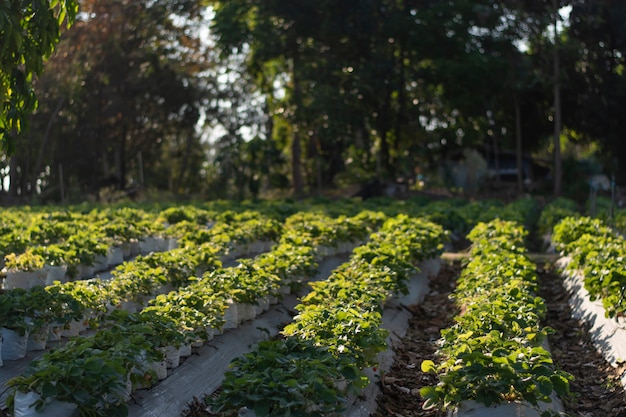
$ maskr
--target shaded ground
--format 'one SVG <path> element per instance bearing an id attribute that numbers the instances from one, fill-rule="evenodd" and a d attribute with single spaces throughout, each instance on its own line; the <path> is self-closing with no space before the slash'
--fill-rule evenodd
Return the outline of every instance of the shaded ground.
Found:
<path id="1" fill-rule="evenodd" d="M 571 417 L 626 417 L 626 393 L 620 382 L 620 375 L 626 368 L 613 369 L 594 348 L 585 326 L 572 318 L 567 295 L 562 286 L 560 276 L 540 267 L 538 273 L 541 285 L 540 295 L 547 301 L 548 313 L 545 325 L 552 327 L 556 331 L 549 339 L 552 355 L 557 367 L 573 375 L 576 379 L 571 385 L 573 397 L 563 400 L 566 413 Z M 381 381 L 382 392 L 376 417 L 440 417 L 446 414 L 435 410 L 423 410 L 419 389 L 423 386 L 436 384 L 435 376 L 424 374 L 420 371 L 420 363 L 426 359 L 434 360 L 435 342 L 439 335 L 439 329 L 449 326 L 451 316 L 455 314 L 453 306 L 446 297 L 453 289 L 459 265 L 447 265 L 437 279 L 431 281 L 432 292 L 421 305 L 414 307 L 414 316 L 403 345 L 396 350 L 396 363 Z"/>
<path id="2" fill-rule="evenodd" d="M 449 294 L 454 291 L 456 279 L 461 268 L 459 263 L 449 264 L 444 264 L 438 276 L 432 279 L 430 284 L 431 292 L 421 304 L 412 307 L 413 316 L 409 324 L 409 330 L 401 345 L 395 351 L 395 362 L 389 372 L 380 379 L 381 393 L 378 401 L 379 407 L 375 415 L 376 417 L 445 416 L 445 414 L 436 410 L 422 410 L 423 399 L 419 396 L 419 389 L 425 386 L 437 384 L 436 375 L 422 373 L 419 366 L 423 360 L 429 359 L 435 361 L 436 342 L 439 338 L 441 329 L 448 327 L 452 324 L 452 318 L 458 313 L 453 304 L 449 299 Z"/>
<path id="3" fill-rule="evenodd" d="M 571 384 L 571 389 L 574 395 L 568 399 L 563 399 L 565 407 L 572 417 L 626 417 L 626 392 L 620 381 L 620 376 L 626 369 L 626 364 L 622 364 L 618 369 L 613 368 L 594 347 L 588 332 L 588 327 L 573 318 L 568 302 L 568 295 L 563 289 L 561 277 L 548 270 L 539 269 L 539 273 L 541 288 L 540 296 L 547 300 L 548 310 L 546 324 L 557 331 L 549 339 L 552 356 L 557 366 L 573 375 L 575 379 Z"/>

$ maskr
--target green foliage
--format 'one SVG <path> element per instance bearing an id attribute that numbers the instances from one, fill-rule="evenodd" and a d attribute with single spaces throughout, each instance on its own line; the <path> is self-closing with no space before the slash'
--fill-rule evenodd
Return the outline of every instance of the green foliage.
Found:
<path id="1" fill-rule="evenodd" d="M 578 209 L 574 201 L 563 197 L 561 197 L 552 201 L 544 207 L 538 221 L 538 225 L 539 232 L 543 235 L 548 233 L 552 233 L 554 227 L 563 219 L 567 217 L 574 217 L 578 215 Z"/>
<path id="2" fill-rule="evenodd" d="M 34 252 L 36 251 L 28 247 L 24 253 L 17 255 L 14 253 L 9 254 L 5 256 L 5 265 L 8 270 L 19 271 L 35 271 L 39 270 L 43 268 L 45 263 L 45 259 L 40 255 Z"/>
<path id="3" fill-rule="evenodd" d="M 552 239 L 558 251 L 564 250 L 570 253 L 577 240 L 585 235 L 606 237 L 615 236 L 615 232 L 606 225 L 599 219 L 595 219 L 588 217 L 575 216 L 564 218 L 554 226 Z"/>
<path id="4" fill-rule="evenodd" d="M 553 242 L 563 253 L 571 258 L 567 269 L 573 271 L 581 271 L 584 278 L 584 285 L 592 300 L 601 300 L 604 308 L 606 317 L 620 317 L 626 315 L 626 268 L 624 264 L 626 257 L 626 244 L 623 237 L 605 224 L 602 220 L 585 217 L 566 217 L 554 227 Z"/>
<path id="5" fill-rule="evenodd" d="M 110 288 L 105 282 L 98 279 L 71 281 L 57 286 L 59 293 L 68 295 L 80 305 L 80 310 L 82 314 L 87 315 L 92 318 L 100 318 L 107 313 L 108 309 L 112 302 L 114 303 L 116 299 Z"/>
<path id="6" fill-rule="evenodd" d="M 494 252 L 498 253 L 507 252 L 522 253 L 526 251 L 525 246 L 525 239 L 528 233 L 526 229 L 522 228 L 515 222 L 504 220 L 496 219 L 486 223 L 482 222 L 477 224 L 466 237 L 472 242 L 472 248 L 471 250 L 473 255 L 488 254 Z"/>
<path id="7" fill-rule="evenodd" d="M 74 320 L 78 320 L 82 319 L 84 315 L 84 311 L 80 303 L 71 294 L 63 293 L 60 287 L 56 286 L 42 287 L 44 286 L 37 286 L 27 290 L 24 296 L 25 316 L 32 320 L 31 324 L 33 329 L 37 329 L 43 325 L 52 323 L 57 324 L 64 325 Z"/>
<path id="8" fill-rule="evenodd" d="M 0 326 L 16 331 L 18 334 L 22 335 L 27 334 L 31 327 L 26 318 L 27 317 L 27 313 L 33 311 L 28 307 L 26 290 L 17 288 L 12 290 L 4 292 L 0 295 Z"/>
<path id="9" fill-rule="evenodd" d="M 323 416 L 333 413 L 341 412 L 345 403 L 345 388 L 341 388 L 341 381 L 351 382 L 361 374 L 347 359 L 339 361 L 328 349 L 317 345 L 312 342 L 295 338 L 283 339 L 261 342 L 255 350 L 234 360 L 227 371 L 218 398 L 207 400 L 216 412 L 227 410 L 238 409 L 244 406 L 253 410 L 257 415 L 270 416 Z"/>
<path id="10" fill-rule="evenodd" d="M 246 260 L 242 260 L 237 267 L 229 268 L 222 268 L 206 273 L 203 279 L 216 293 L 223 293 L 231 295 L 235 302 L 248 304 L 255 304 L 261 299 L 275 293 L 279 289 L 281 278 L 255 266 L 253 262 Z"/>
<path id="11" fill-rule="evenodd" d="M 140 256 L 135 259 L 136 269 L 140 269 L 161 268 L 166 277 L 166 283 L 170 284 L 174 289 L 188 284 L 190 279 L 195 276 L 199 263 L 198 259 L 194 257 L 192 251 L 180 248 L 162 252 L 153 252 L 144 256 Z"/>
<path id="12" fill-rule="evenodd" d="M 350 261 L 335 269 L 327 280 L 310 283 L 312 290 L 296 308 L 299 313 L 283 330 L 284 339 L 262 343 L 252 352 L 233 361 L 230 367 L 235 369 L 226 374 L 225 384 L 217 399 L 211 402 L 219 411 L 228 412 L 245 405 L 261 415 L 319 415 L 342 412 L 346 392 L 358 393 L 369 381 L 362 372 L 364 368 L 376 365 L 376 355 L 387 348 L 387 332 L 381 326 L 383 305 L 389 296 L 404 289 L 411 274 L 416 272 L 415 265 L 421 261 L 439 254 L 446 234 L 440 226 L 422 219 L 399 215 L 385 221 L 379 230 L 370 234 L 368 242 L 353 252 Z M 328 245 L 330 236 L 335 241 L 355 235 L 351 232 L 346 235 L 330 229 L 345 222 L 340 216 L 336 221 L 323 216 L 301 213 L 293 216 L 285 222 L 286 233 L 280 245 L 312 245 L 313 240 Z"/>
<path id="13" fill-rule="evenodd" d="M 138 353 L 151 348 L 144 336 L 151 333 L 150 326 L 139 327 L 135 326 L 121 327 L 116 325 L 108 330 L 99 332 L 92 337 L 74 338 L 63 346 L 45 353 L 42 357 L 31 362 L 22 374 L 10 380 L 7 385 L 13 389 L 25 392 L 33 391 L 41 396 L 33 405 L 38 412 L 45 411 L 45 405 L 53 399 L 72 403 L 77 405 L 81 415 L 104 417 L 125 417 L 128 412 L 126 401 L 126 383 L 127 379 L 136 380 L 144 377 L 144 369 Z M 15 392 L 12 392 L 6 403 L 11 406 Z"/>
<path id="14" fill-rule="evenodd" d="M 37 101 L 32 87 L 33 76 L 41 74 L 44 60 L 49 58 L 60 38 L 63 22 L 68 28 L 73 23 L 78 9 L 78 0 L 36 0 L 31 2 L 4 2 L 0 9 L 0 25 L 2 29 L 2 40 L 0 44 L 0 141 L 4 152 L 10 155 L 15 152 L 14 134 L 23 131 L 28 125 L 28 116 L 37 108 Z"/>
<path id="15" fill-rule="evenodd" d="M 225 299 L 227 295 L 216 293 L 202 283 L 198 282 L 182 288 L 177 291 L 173 291 L 166 294 L 161 294 L 149 302 L 148 308 L 159 314 L 167 316 L 175 321 L 175 327 L 182 337 L 182 343 L 186 344 L 207 338 L 207 330 L 223 328 L 223 317 L 226 306 Z"/>
<path id="16" fill-rule="evenodd" d="M 509 401 L 525 401 L 535 407 L 540 402 L 550 402 L 552 393 L 564 395 L 569 392 L 570 375 L 555 369 L 550 354 L 543 346 L 550 329 L 541 327 L 541 321 L 546 312 L 544 301 L 534 295 L 536 291 L 535 267 L 525 255 L 524 240 L 526 232 L 518 223 L 499 220 L 494 220 L 488 223 L 480 223 L 467 235 L 472 242 L 471 259 L 462 272 L 453 296 L 462 314 L 456 315 L 454 326 L 441 331 L 440 364 L 425 360 L 421 366 L 423 371 L 437 374 L 439 381 L 438 385 L 421 388 L 420 393 L 425 399 L 424 407 L 448 409 L 457 406 L 465 400 L 474 400 L 489 406 Z"/>
<path id="17" fill-rule="evenodd" d="M 509 221 L 514 221 L 526 227 L 527 230 L 532 230 L 536 222 L 539 213 L 537 201 L 533 198 L 529 197 L 524 197 L 504 205 L 493 204 L 489 206 L 478 215 L 477 220 L 480 222 L 488 222 L 494 219 L 499 219 Z"/>

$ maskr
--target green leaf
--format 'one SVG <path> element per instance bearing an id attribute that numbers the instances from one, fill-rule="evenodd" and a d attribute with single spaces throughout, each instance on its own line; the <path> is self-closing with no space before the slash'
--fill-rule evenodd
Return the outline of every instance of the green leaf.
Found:
<path id="1" fill-rule="evenodd" d="M 436 388 L 437 387 L 431 386 L 427 386 L 420 388 L 419 392 L 422 397 L 426 400 L 424 404 L 424 409 L 433 408 L 438 403 L 439 397 L 439 393 Z"/>
<path id="2" fill-rule="evenodd" d="M 341 373 L 343 377 L 349 380 L 354 380 L 356 379 L 358 374 L 354 367 L 350 366 L 347 366 L 343 368 Z"/>
<path id="3" fill-rule="evenodd" d="M 563 395 L 568 393 L 569 391 L 569 381 L 565 376 L 558 374 L 556 375 L 551 376 L 551 381 L 553 385 L 555 392 L 559 395 Z"/>
<path id="4" fill-rule="evenodd" d="M 43 397 L 48 398 L 54 397 L 57 395 L 58 391 L 57 386 L 51 383 L 51 382 L 47 382 L 43 385 L 41 393 Z"/>
<path id="5" fill-rule="evenodd" d="M 436 373 L 436 367 L 435 363 L 431 360 L 423 360 L 421 364 L 421 368 L 422 372 L 427 373 Z"/>
<path id="6" fill-rule="evenodd" d="M 546 396 L 550 396 L 552 394 L 553 390 L 553 385 L 551 381 L 548 377 L 544 376 L 540 376 L 537 380 L 539 390 L 542 394 Z"/>
<path id="7" fill-rule="evenodd" d="M 267 402 L 259 402 L 255 403 L 253 408 L 257 416 L 266 416 L 270 415 L 270 404 Z"/>
<path id="8" fill-rule="evenodd" d="M 87 390 L 83 389 L 79 389 L 72 393 L 72 396 L 76 404 L 84 404 L 89 403 L 89 402 L 92 398 L 90 394 Z"/>

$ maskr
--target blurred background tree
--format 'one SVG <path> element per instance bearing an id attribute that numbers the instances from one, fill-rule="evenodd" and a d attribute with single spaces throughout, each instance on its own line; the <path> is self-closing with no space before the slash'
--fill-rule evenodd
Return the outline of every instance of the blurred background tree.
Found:
<path id="1" fill-rule="evenodd" d="M 183 196 L 248 198 L 266 195 L 310 195 L 374 181 L 414 180 L 417 174 L 433 183 L 445 184 L 440 167 L 452 166 L 470 150 L 483 157 L 491 170 L 509 162 L 505 157 L 514 154 L 515 186 L 505 189 L 528 192 L 526 162 L 531 157 L 545 165 L 549 173 L 543 193 L 580 193 L 586 185 L 572 187 L 569 181 L 559 186 L 561 152 L 566 160 L 568 176 L 579 158 L 621 182 L 625 180 L 621 109 L 625 102 L 624 50 L 626 6 L 615 0 L 519 0 L 442 2 L 431 0 L 373 1 L 279 0 L 179 1 L 81 0 L 75 23 L 67 32 L 34 84 L 41 104 L 30 119 L 31 129 L 18 135 L 14 156 L 0 160 L 1 192 L 14 198 L 75 199 L 157 190 Z M 499 176 L 485 185 L 497 188 Z"/>

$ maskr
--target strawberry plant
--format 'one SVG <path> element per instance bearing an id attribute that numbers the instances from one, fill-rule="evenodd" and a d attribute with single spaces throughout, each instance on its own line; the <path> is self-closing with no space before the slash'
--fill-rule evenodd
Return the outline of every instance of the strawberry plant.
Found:
<path id="1" fill-rule="evenodd" d="M 138 352 L 152 348 L 144 336 L 152 331 L 150 326 L 124 328 L 114 325 L 110 330 L 99 332 L 93 337 L 74 338 L 62 347 L 45 353 L 42 357 L 31 362 L 22 374 L 10 380 L 7 385 L 13 390 L 7 401 L 7 405 L 11 408 L 16 390 L 26 393 L 33 392 L 38 393 L 38 398 L 32 406 L 39 412 L 45 413 L 46 404 L 53 400 L 57 400 L 76 404 L 81 415 L 109 417 L 125 417 L 128 412 L 126 403 L 125 384 L 129 376 L 133 373 L 131 380 L 143 378 L 144 374 Z"/>
<path id="2" fill-rule="evenodd" d="M 310 283 L 312 290 L 296 308 L 299 313 L 282 331 L 285 340 L 265 344 L 231 364 L 236 371 L 227 375 L 224 388 L 215 404 L 222 411 L 247 405 L 263 415 L 317 415 L 340 412 L 344 408 L 343 397 L 345 392 L 358 393 L 369 381 L 363 373 L 364 368 L 376 364 L 376 354 L 387 348 L 387 331 L 381 328 L 383 304 L 390 295 L 402 288 L 402 284 L 415 269 L 412 263 L 437 254 L 441 249 L 445 234 L 440 226 L 420 219 L 412 219 L 407 216 L 400 216 L 386 221 L 379 232 L 371 234 L 365 249 L 355 251 L 349 262 L 336 269 L 327 280 Z M 329 232 L 322 216 L 307 214 L 294 216 L 286 221 L 290 226 L 280 244 L 316 242 L 327 246 L 329 237 L 346 238 L 340 234 Z M 301 385 L 291 377 L 297 371 L 283 372 L 284 367 L 294 364 L 284 358 L 299 357 L 303 343 L 322 352 L 328 359 L 328 365 L 319 364 L 314 360 L 310 363 L 302 362 L 297 374 L 303 373 L 305 382 Z M 311 390 L 306 382 L 308 374 L 323 382 L 324 378 L 316 375 L 321 371 L 327 372 L 327 365 L 334 372 L 343 369 L 339 385 L 324 383 L 326 389 Z M 376 251 L 380 251 L 385 255 L 376 259 Z M 291 228 L 298 231 L 297 235 L 288 233 Z"/>
<path id="3" fill-rule="evenodd" d="M 601 300 L 605 311 L 605 316 L 618 318 L 626 315 L 626 268 L 623 261 L 626 257 L 626 244 L 623 237 L 615 232 L 599 219 L 593 219 L 586 217 L 566 218 L 554 227 L 553 239 L 564 254 L 568 255 L 571 260 L 567 266 L 568 270 L 581 271 L 584 278 L 584 285 L 589 294 L 591 300 Z"/>
<path id="4" fill-rule="evenodd" d="M 359 371 L 347 360 L 338 360 L 327 348 L 321 347 L 309 341 L 293 338 L 288 338 L 261 342 L 254 351 L 234 360 L 229 366 L 229 370 L 225 373 L 222 388 L 217 398 L 208 400 L 214 412 L 220 412 L 247 407 L 251 409 L 259 416 L 322 416 L 343 411 L 346 401 L 346 391 L 337 383 L 344 380 L 353 381 L 359 378 Z"/>
<path id="5" fill-rule="evenodd" d="M 569 391 L 570 375 L 555 369 L 550 354 L 543 345 L 550 329 L 541 327 L 540 322 L 547 310 L 541 298 L 534 296 L 536 285 L 534 266 L 525 255 L 523 242 L 526 234 L 523 228 L 514 222 L 494 220 L 488 223 L 479 223 L 468 235 L 472 242 L 471 259 L 463 271 L 453 296 L 462 314 L 456 315 L 454 326 L 441 331 L 440 363 L 428 360 L 421 364 L 422 371 L 437 374 L 439 381 L 438 385 L 421 388 L 420 393 L 425 399 L 424 407 L 447 409 L 455 407 L 467 400 L 474 400 L 488 406 L 510 401 L 525 401 L 536 408 L 539 402 L 550 402 L 552 393 L 566 395 Z"/>
<path id="6" fill-rule="evenodd" d="M 36 271 L 40 270 L 44 267 L 45 261 L 44 257 L 37 253 L 34 249 L 28 248 L 25 252 L 18 254 L 12 253 L 5 256 L 5 266 L 8 271 Z"/>

